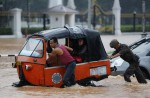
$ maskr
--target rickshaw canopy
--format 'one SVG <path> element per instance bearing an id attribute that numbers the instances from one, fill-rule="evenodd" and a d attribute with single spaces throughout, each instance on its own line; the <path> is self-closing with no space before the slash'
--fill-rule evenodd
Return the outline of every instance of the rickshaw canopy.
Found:
<path id="1" fill-rule="evenodd" d="M 107 55 L 102 42 L 101 40 L 100 33 L 98 31 L 94 30 L 92 30 L 85 28 L 77 26 L 71 27 L 66 27 L 66 26 L 63 28 L 57 28 L 49 30 L 42 31 L 34 34 L 30 37 L 36 36 L 40 36 L 44 38 L 44 39 L 48 41 L 49 40 L 53 37 L 62 38 L 69 38 L 74 39 L 85 38 L 87 41 L 88 55 L 87 59 L 88 57 L 88 61 L 92 61 L 103 60 L 107 58 Z"/>

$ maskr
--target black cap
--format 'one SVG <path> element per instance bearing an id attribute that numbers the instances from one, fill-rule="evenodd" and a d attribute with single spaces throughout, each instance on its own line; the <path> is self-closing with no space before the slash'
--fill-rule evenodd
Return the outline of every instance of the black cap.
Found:
<path id="1" fill-rule="evenodd" d="M 110 43 L 110 47 L 113 48 L 114 48 L 120 43 L 115 39 L 113 39 Z"/>

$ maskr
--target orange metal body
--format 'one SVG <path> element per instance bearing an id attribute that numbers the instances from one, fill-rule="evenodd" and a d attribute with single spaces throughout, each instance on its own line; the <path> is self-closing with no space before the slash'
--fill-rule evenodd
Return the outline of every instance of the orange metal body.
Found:
<path id="1" fill-rule="evenodd" d="M 45 42 L 43 38 L 44 47 L 43 56 L 41 58 L 37 58 L 24 56 L 17 56 L 16 62 L 17 61 L 21 62 L 21 64 L 17 66 L 18 76 L 19 74 L 19 66 L 22 66 L 23 72 L 26 80 L 30 83 L 34 85 L 42 86 L 46 86 L 59 87 L 63 84 L 62 79 L 64 75 L 65 71 L 65 70 L 64 66 L 58 66 L 50 67 L 46 67 L 46 40 Z M 83 63 L 80 63 L 76 65 L 75 73 L 75 77 L 76 81 L 79 81 L 88 78 L 92 77 L 96 78 L 100 78 L 104 75 L 108 76 L 109 74 L 110 76 L 110 62 L 107 58 L 106 60 L 95 61 Z M 102 68 L 102 66 L 106 67 L 106 74 L 102 74 L 98 71 L 101 66 Z"/>
<path id="2" fill-rule="evenodd" d="M 30 83 L 34 85 L 46 86 L 50 86 L 59 87 L 62 85 L 62 79 L 65 72 L 65 70 L 64 66 L 48 67 L 43 66 L 45 65 L 30 63 L 22 62 L 22 63 L 21 67 L 22 66 L 25 77 L 26 80 Z M 109 60 L 104 60 L 106 61 L 100 61 L 92 62 L 77 64 L 76 66 L 75 73 L 75 77 L 76 81 L 77 81 L 87 78 L 92 77 L 99 78 L 102 76 L 100 75 L 91 75 L 90 70 L 90 69 L 95 68 L 102 66 L 106 66 L 107 70 L 106 72 L 108 72 L 105 74 L 110 75 L 110 68 L 109 64 L 110 64 Z M 61 78 L 59 83 L 54 83 L 53 80 L 53 75 L 56 74 L 56 73 L 60 75 Z M 32 67 L 32 69 L 30 70 L 26 70 L 25 67 L 27 65 L 31 65 Z"/>
<path id="3" fill-rule="evenodd" d="M 18 61 L 20 61 L 22 62 L 17 68 L 19 73 L 19 69 L 18 67 L 21 66 L 22 66 L 24 75 L 25 75 L 25 79 L 30 83 L 34 85 L 46 86 L 50 86 L 59 87 L 61 86 L 63 82 L 62 81 L 63 76 L 65 72 L 65 70 L 64 66 L 49 67 L 45 67 L 45 63 L 46 59 L 44 55 L 43 58 L 36 58 L 36 64 L 34 61 L 35 58 L 28 57 L 18 56 Z M 104 60 L 106 61 L 98 61 L 82 63 L 76 65 L 75 73 L 75 77 L 76 81 L 77 81 L 91 77 L 99 78 L 102 76 L 100 75 L 96 75 L 96 74 L 94 75 L 90 73 L 90 69 L 95 68 L 102 66 L 106 66 L 106 73 L 107 71 L 106 75 L 110 75 L 110 64 L 109 60 Z M 60 79 L 59 83 L 54 83 L 53 80 L 53 75 L 55 74 L 59 74 L 61 79 Z M 30 66 L 31 68 L 30 70 L 26 70 L 26 66 Z"/>

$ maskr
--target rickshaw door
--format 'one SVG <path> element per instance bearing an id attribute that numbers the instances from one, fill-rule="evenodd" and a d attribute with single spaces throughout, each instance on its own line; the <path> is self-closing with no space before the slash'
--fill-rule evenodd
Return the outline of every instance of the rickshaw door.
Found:
<path id="1" fill-rule="evenodd" d="M 18 61 L 21 61 L 21 64 L 24 75 L 26 80 L 30 83 L 34 85 L 43 85 L 45 84 L 44 79 L 44 70 L 46 62 L 46 45 L 44 40 L 42 39 L 34 38 L 30 38 L 32 39 L 29 39 L 27 43 L 25 45 L 23 49 L 20 53 L 18 57 Z"/>

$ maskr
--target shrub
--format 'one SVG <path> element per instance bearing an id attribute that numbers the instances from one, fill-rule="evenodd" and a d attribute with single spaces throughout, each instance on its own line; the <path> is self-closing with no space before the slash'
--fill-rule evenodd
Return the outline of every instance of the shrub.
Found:
<path id="1" fill-rule="evenodd" d="M 106 26 L 104 27 L 104 26 L 97 29 L 100 33 L 105 34 L 112 34 L 113 30 L 112 26 Z"/>
<path id="2" fill-rule="evenodd" d="M 12 28 L 0 28 L 0 35 L 12 35 L 13 33 L 11 29 Z"/>
<path id="3" fill-rule="evenodd" d="M 133 25 L 121 25 L 121 31 L 124 32 L 134 32 L 133 29 Z M 143 26 L 141 25 L 136 25 L 135 28 L 135 32 L 142 32 Z M 150 31 L 150 25 L 146 25 L 145 27 L 145 31 L 148 32 Z"/>

